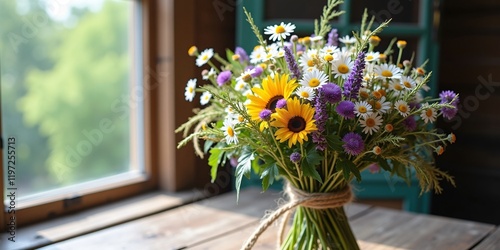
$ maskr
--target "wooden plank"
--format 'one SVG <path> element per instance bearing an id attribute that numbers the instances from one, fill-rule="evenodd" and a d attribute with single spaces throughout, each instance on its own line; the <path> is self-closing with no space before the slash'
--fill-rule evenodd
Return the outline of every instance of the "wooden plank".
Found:
<path id="1" fill-rule="evenodd" d="M 200 250 L 204 250 L 235 249 L 239 249 L 257 228 L 260 224 L 256 222 L 222 237 L 216 238 L 198 245 L 189 248 L 187 249 Z M 253 249 L 267 249 L 271 250 L 277 249 L 277 245 L 278 233 L 281 226 L 281 222 L 279 222 L 267 229 L 259 238 Z M 354 219 L 370 209 L 370 206 L 366 205 L 353 203 L 346 206 L 345 210 L 348 217 Z"/>
<path id="2" fill-rule="evenodd" d="M 500 227 L 497 227 L 495 231 L 492 233 L 478 245 L 474 248 L 472 249 L 475 250 L 495 250 L 499 248 L 500 246 Z"/>
<path id="3" fill-rule="evenodd" d="M 119 225 L 93 233 L 51 245 L 43 249 L 143 249 L 146 245 L 148 249 L 180 249 L 214 237 L 218 237 L 231 232 L 249 224 L 257 222 L 263 215 L 265 210 L 275 208 L 277 203 L 273 201 L 281 197 L 280 193 L 270 191 L 263 193 L 257 188 L 250 188 L 241 192 L 239 201 L 237 205 L 235 193 L 226 194 L 184 206 L 124 224 Z"/>
<path id="4" fill-rule="evenodd" d="M 362 249 L 469 249 L 483 238 L 494 229 L 494 225 L 474 222 L 422 214 L 417 214 L 381 208 L 376 208 L 351 223 L 354 232 Z"/>

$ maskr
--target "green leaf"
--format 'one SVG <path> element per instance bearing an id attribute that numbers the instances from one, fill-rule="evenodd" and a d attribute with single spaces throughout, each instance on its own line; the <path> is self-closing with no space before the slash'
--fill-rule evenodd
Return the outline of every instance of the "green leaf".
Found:
<path id="1" fill-rule="evenodd" d="M 345 180 L 349 181 L 350 177 L 351 172 L 356 178 L 358 182 L 361 181 L 361 177 L 359 169 L 356 166 L 352 161 L 348 160 L 342 160 L 338 162 L 340 168 L 342 169 Z"/>
<path id="2" fill-rule="evenodd" d="M 330 134 L 326 136 L 327 143 L 328 147 L 336 151 L 341 151 L 343 150 L 342 145 L 343 143 L 341 139 L 338 135 L 332 134 Z"/>
<path id="3" fill-rule="evenodd" d="M 386 159 L 380 158 L 378 161 L 378 165 L 383 169 L 387 171 L 391 171 L 391 168 L 389 164 Z"/>
<path id="4" fill-rule="evenodd" d="M 221 150 L 223 149 L 216 148 L 212 148 L 210 151 L 210 156 L 208 162 L 208 163 L 211 167 L 211 181 L 212 183 L 215 181 L 217 174 L 218 166 L 219 166 L 224 154 L 225 153 Z"/>
<path id="5" fill-rule="evenodd" d="M 312 178 L 320 182 L 320 183 L 324 183 L 320 175 L 316 169 L 316 166 L 320 164 L 323 158 L 322 157 L 317 151 L 309 151 L 304 158 L 301 165 L 302 171 L 304 175 Z"/>
<path id="6" fill-rule="evenodd" d="M 245 147 L 242 152 L 238 160 L 238 164 L 236 168 L 235 178 L 235 182 L 237 194 L 237 200 L 239 200 L 239 194 L 241 185 L 242 177 L 245 176 L 250 179 L 250 175 L 252 168 L 252 162 L 254 158 L 254 151 L 249 150 L 249 148 Z"/>
<path id="7" fill-rule="evenodd" d="M 206 154 L 212 146 L 214 143 L 214 141 L 208 140 L 206 140 L 204 144 L 204 153 Z"/>
<path id="8" fill-rule="evenodd" d="M 261 176 L 262 182 L 263 191 L 266 191 L 269 187 L 269 186 L 273 184 L 277 176 L 279 176 L 279 171 L 275 161 L 274 163 L 271 163 L 269 167 L 268 167 L 263 171 Z"/>

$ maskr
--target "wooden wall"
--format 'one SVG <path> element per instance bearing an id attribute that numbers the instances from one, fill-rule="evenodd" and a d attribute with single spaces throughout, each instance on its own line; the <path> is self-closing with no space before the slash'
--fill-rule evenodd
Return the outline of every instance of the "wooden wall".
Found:
<path id="1" fill-rule="evenodd" d="M 461 107 L 456 119 L 449 122 L 441 122 L 440 127 L 454 131 L 457 136 L 457 143 L 447 148 L 446 153 L 439 157 L 437 163 L 439 167 L 448 171 L 456 177 L 457 188 L 447 187 L 444 194 L 433 196 L 432 212 L 436 214 L 500 224 L 500 65 L 500 2 L 492 0 L 478 0 L 474 1 L 458 0 L 443 0 L 441 17 L 440 44 L 441 48 L 439 76 L 440 90 L 453 89 L 460 93 Z"/>

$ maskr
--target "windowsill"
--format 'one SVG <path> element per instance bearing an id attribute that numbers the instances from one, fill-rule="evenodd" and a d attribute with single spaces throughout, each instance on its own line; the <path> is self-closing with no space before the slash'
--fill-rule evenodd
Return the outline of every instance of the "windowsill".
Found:
<path id="1" fill-rule="evenodd" d="M 36 248 L 89 233 L 129 221 L 171 209 L 206 197 L 201 191 L 197 190 L 172 193 L 157 191 L 138 196 L 125 200 L 105 205 L 73 214 L 53 219 L 48 221 L 19 228 L 15 231 L 15 242 L 7 240 L 12 236 L 8 232 L 0 234 L 1 239 L 0 244 L 0 249 L 28 249 Z"/>

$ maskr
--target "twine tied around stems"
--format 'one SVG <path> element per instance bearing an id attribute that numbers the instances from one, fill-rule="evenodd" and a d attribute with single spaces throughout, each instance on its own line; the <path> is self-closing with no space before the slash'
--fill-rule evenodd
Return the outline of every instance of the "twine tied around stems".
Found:
<path id="1" fill-rule="evenodd" d="M 263 220 L 258 228 L 254 232 L 241 249 L 242 250 L 249 250 L 254 246 L 258 239 L 271 224 L 284 214 L 286 214 L 278 238 L 281 244 L 283 233 L 291 211 L 296 207 L 300 205 L 301 206 L 314 209 L 328 209 L 340 207 L 352 201 L 353 197 L 350 185 L 346 185 L 343 189 L 335 192 L 327 193 L 309 193 L 302 190 L 298 189 L 287 183 L 285 187 L 285 193 L 290 197 L 290 201 L 283 205 Z"/>

